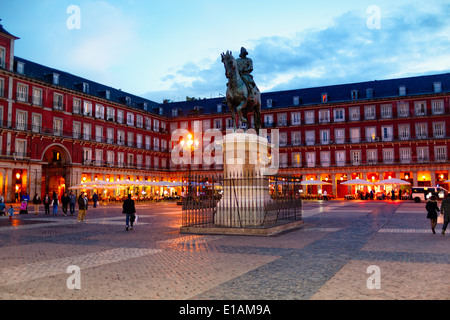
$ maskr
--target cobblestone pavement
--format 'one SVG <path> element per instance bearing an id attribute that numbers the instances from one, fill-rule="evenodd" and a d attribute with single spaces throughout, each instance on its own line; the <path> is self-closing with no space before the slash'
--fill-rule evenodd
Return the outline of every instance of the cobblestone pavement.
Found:
<path id="1" fill-rule="evenodd" d="M 448 274 L 450 259 L 450 234 L 444 236 L 440 233 L 442 225 L 438 225 L 437 234 L 431 234 L 423 203 L 380 201 L 305 201 L 303 207 L 304 224 L 295 230 L 271 237 L 208 235 L 201 236 L 180 234 L 181 208 L 173 203 L 138 204 L 138 219 L 134 230 L 126 232 L 124 226 L 124 216 L 119 205 L 107 205 L 89 209 L 84 223 L 77 223 L 74 216 L 43 215 L 43 206 L 39 214 L 18 215 L 10 222 L 7 217 L 0 217 L 0 300 L 45 299 L 84 300 L 93 299 L 248 300 L 337 299 L 439 299 L 448 300 L 450 296 L 450 278 Z M 72 289 L 75 282 L 80 285 L 79 289 Z"/>

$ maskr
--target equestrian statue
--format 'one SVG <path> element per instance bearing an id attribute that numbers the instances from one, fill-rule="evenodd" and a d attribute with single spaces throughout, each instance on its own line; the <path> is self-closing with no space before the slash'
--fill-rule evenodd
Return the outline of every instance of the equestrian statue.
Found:
<path id="1" fill-rule="evenodd" d="M 226 98 L 227 104 L 232 116 L 233 125 L 235 132 L 237 129 L 237 124 L 236 115 L 238 118 L 239 122 L 247 124 L 248 129 L 250 124 L 248 113 L 253 111 L 254 117 L 254 129 L 258 135 L 261 127 L 261 115 L 260 111 L 261 107 L 261 94 L 253 79 L 251 73 L 253 70 L 253 63 L 251 59 L 247 58 L 248 52 L 243 46 L 238 59 L 235 59 L 230 51 L 220 54 L 225 67 L 225 74 L 228 81 L 227 85 Z"/>

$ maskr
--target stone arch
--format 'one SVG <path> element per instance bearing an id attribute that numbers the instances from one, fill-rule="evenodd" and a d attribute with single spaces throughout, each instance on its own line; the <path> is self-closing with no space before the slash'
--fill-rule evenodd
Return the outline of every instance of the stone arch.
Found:
<path id="1" fill-rule="evenodd" d="M 69 151 L 64 145 L 57 143 L 53 143 L 46 147 L 43 153 L 42 154 L 41 161 L 51 163 L 55 162 L 59 162 L 63 164 L 72 164 L 72 157 Z M 54 160 L 54 156 L 53 151 L 59 152 L 61 158 L 59 160 L 55 159 Z"/>

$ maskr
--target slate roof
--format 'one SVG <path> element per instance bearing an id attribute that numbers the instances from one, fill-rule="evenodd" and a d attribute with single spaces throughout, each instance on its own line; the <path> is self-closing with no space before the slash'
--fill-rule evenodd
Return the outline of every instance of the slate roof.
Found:
<path id="1" fill-rule="evenodd" d="M 434 83 L 441 82 L 441 92 L 450 92 L 450 73 L 439 74 L 393 79 L 362 82 L 291 90 L 261 93 L 262 110 L 267 110 L 267 100 L 272 99 L 272 109 L 294 106 L 293 97 L 299 97 L 299 106 L 321 105 L 322 94 L 326 93 L 328 97 L 328 103 L 366 101 L 370 99 L 367 95 L 367 89 L 372 89 L 374 99 L 399 97 L 399 86 L 406 86 L 406 96 L 410 96 L 434 93 Z M 218 114 L 217 105 L 222 103 L 222 112 L 229 112 L 225 103 L 225 97 L 188 101 L 165 103 L 159 103 L 104 85 L 52 68 L 15 56 L 15 61 L 25 62 L 25 75 L 33 78 L 51 83 L 51 74 L 55 73 L 59 74 L 59 86 L 82 92 L 81 86 L 83 82 L 89 84 L 89 94 L 98 97 L 103 97 L 102 92 L 110 90 L 110 101 L 124 104 L 123 97 L 127 96 L 131 98 L 131 107 L 143 110 L 143 102 L 148 103 L 147 111 L 159 115 L 159 108 L 163 107 L 163 116 L 172 117 L 172 109 L 180 109 L 178 116 L 185 116 L 201 114 Z M 357 99 L 352 99 L 351 93 L 355 89 L 358 93 Z M 196 113 L 195 107 L 199 109 Z"/>

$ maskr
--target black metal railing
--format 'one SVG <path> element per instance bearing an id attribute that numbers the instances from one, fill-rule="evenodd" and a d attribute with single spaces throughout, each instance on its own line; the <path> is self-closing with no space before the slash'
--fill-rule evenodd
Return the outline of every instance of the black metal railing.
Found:
<path id="1" fill-rule="evenodd" d="M 182 227 L 219 227 L 242 228 L 262 228 L 294 221 L 302 220 L 302 202 L 299 194 L 295 192 L 300 186 L 298 178 L 249 174 L 233 174 L 225 176 L 218 174 L 214 176 L 197 174 L 190 174 L 183 177 L 182 218 Z"/>

